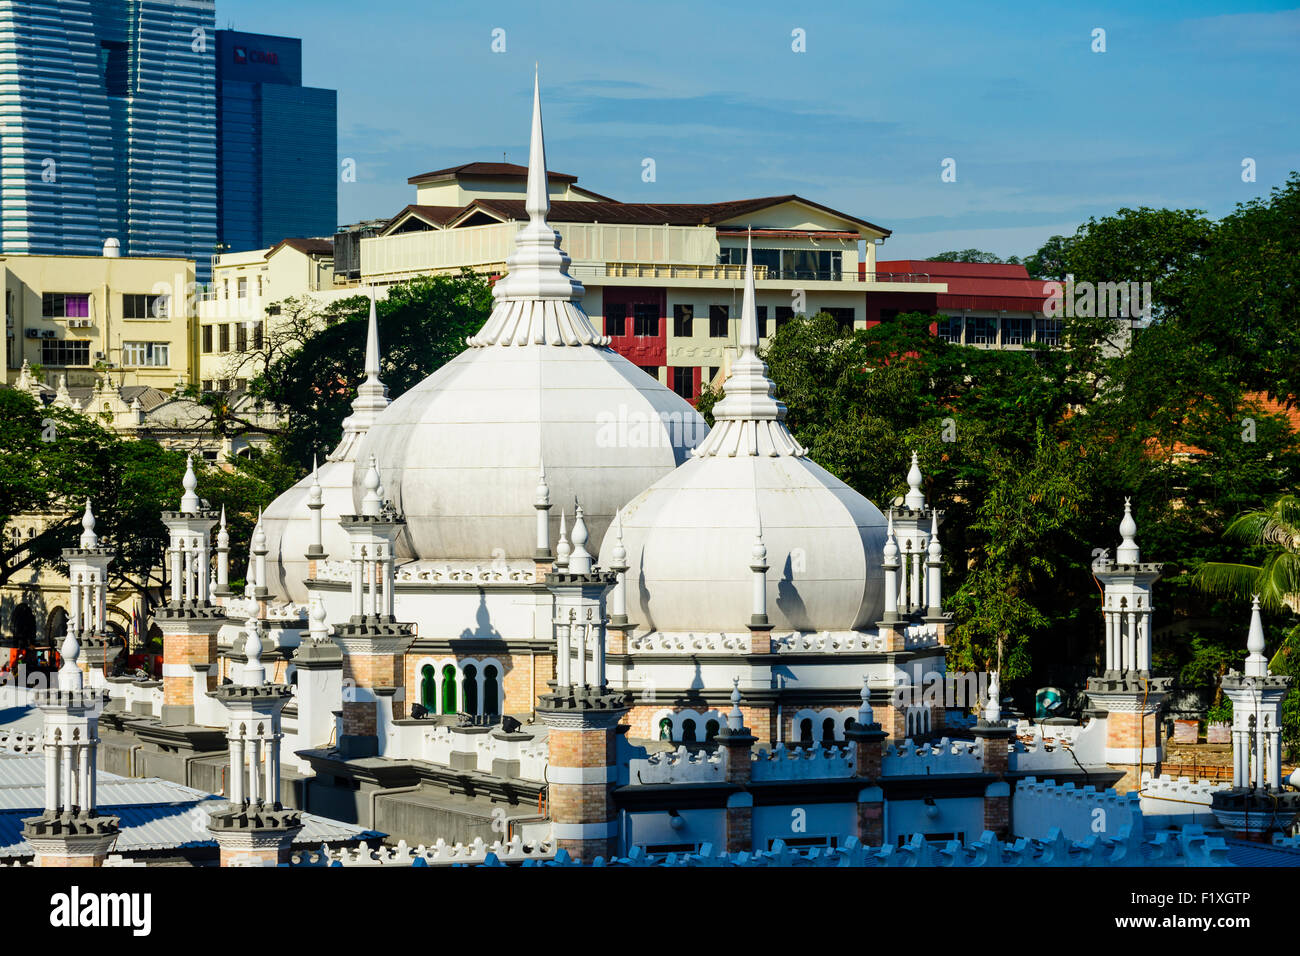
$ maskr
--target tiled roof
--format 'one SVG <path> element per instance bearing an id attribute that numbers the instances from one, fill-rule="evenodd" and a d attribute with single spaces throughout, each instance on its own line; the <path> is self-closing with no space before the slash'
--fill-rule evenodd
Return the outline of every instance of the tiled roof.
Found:
<path id="1" fill-rule="evenodd" d="M 527 179 L 528 167 L 510 163 L 482 162 L 473 162 L 424 173 L 408 178 L 408 184 L 414 184 L 439 179 L 451 179 L 463 176 L 488 176 Z M 577 176 L 551 171 L 547 172 L 548 181 L 577 182 Z"/>
<path id="2" fill-rule="evenodd" d="M 284 246 L 288 246 L 306 255 L 333 255 L 333 238 L 312 238 L 292 237 L 283 239 L 269 249 L 265 255 L 268 259 Z"/>

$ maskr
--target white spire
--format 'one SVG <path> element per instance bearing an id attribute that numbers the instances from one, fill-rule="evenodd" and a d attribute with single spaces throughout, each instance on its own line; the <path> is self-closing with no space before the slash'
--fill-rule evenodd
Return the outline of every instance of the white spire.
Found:
<path id="1" fill-rule="evenodd" d="M 1248 656 L 1245 663 L 1244 675 L 1250 677 L 1261 677 L 1268 676 L 1268 661 L 1264 655 L 1265 641 L 1261 615 L 1259 595 L 1254 595 L 1252 599 L 1252 611 L 1247 642 Z"/>
<path id="2" fill-rule="evenodd" d="M 187 455 L 186 471 L 183 480 L 184 493 L 180 505 L 181 513 L 193 514 L 197 513 L 199 506 L 199 500 L 195 492 L 197 484 L 197 479 L 194 473 L 192 455 Z"/>
<path id="3" fill-rule="evenodd" d="M 262 509 L 259 507 L 258 517 L 252 538 L 252 549 L 254 554 L 266 553 L 267 549 L 267 540 L 263 526 L 262 515 Z"/>
<path id="4" fill-rule="evenodd" d="M 587 550 L 586 545 L 589 539 L 589 533 L 585 522 L 583 509 L 575 498 L 575 519 L 572 536 L 572 551 L 567 564 L 567 568 L 571 573 L 580 574 L 590 573 L 592 566 L 592 556 Z"/>
<path id="5" fill-rule="evenodd" d="M 864 674 L 860 694 L 860 705 L 857 718 L 857 726 L 865 728 L 874 723 L 874 714 L 870 703 L 869 676 Z"/>
<path id="6" fill-rule="evenodd" d="M 886 540 L 883 551 L 884 564 L 897 566 L 900 553 L 896 538 L 894 526 L 894 510 L 891 506 L 888 511 Z"/>
<path id="7" fill-rule="evenodd" d="M 390 403 L 386 386 L 379 379 L 380 370 L 379 359 L 380 354 L 377 328 L 376 291 L 372 286 L 370 293 L 365 365 L 365 378 L 358 387 L 356 396 L 351 404 L 353 411 L 343 422 L 343 437 L 334 451 L 327 456 L 328 461 L 348 460 L 353 455 L 360 440 L 373 424 L 376 418 Z"/>
<path id="8" fill-rule="evenodd" d="M 217 548 L 229 548 L 229 534 L 227 529 L 225 505 L 223 503 L 221 511 L 220 522 L 217 537 Z"/>
<path id="9" fill-rule="evenodd" d="M 362 501 L 361 514 L 368 516 L 379 516 L 382 502 L 378 493 L 381 483 L 375 455 L 372 454 L 369 459 L 367 470 L 363 478 L 364 495 Z"/>
<path id="10" fill-rule="evenodd" d="M 911 461 L 911 465 L 907 477 L 909 490 L 905 498 L 905 504 L 909 509 L 916 510 L 922 509 L 925 504 L 925 497 L 921 489 L 922 475 L 919 465 L 917 452 L 913 451 Z"/>
<path id="11" fill-rule="evenodd" d="M 942 555 L 942 550 L 938 535 L 939 519 L 939 509 L 932 509 L 932 520 L 928 548 L 928 558 L 932 561 L 936 561 L 940 559 Z"/>
<path id="12" fill-rule="evenodd" d="M 319 480 L 318 464 L 315 454 L 313 458 L 312 481 L 309 491 L 309 507 L 317 507 L 322 505 L 323 493 Z"/>
<path id="13" fill-rule="evenodd" d="M 615 530 L 616 536 L 615 545 L 612 552 L 612 560 L 611 569 L 617 571 L 627 571 L 627 551 L 624 544 L 623 527 L 621 517 L 621 512 L 616 512 L 615 519 Z"/>
<path id="14" fill-rule="evenodd" d="M 559 539 L 556 548 L 556 552 L 555 567 L 561 569 L 567 569 L 569 562 L 569 556 L 572 549 L 567 538 L 566 517 L 564 510 L 562 509 L 559 531 Z"/>
<path id="15" fill-rule="evenodd" d="M 991 673 L 987 691 L 987 697 L 983 717 L 989 723 L 999 723 L 1002 718 L 1000 695 L 999 671 L 995 670 Z"/>
<path id="16" fill-rule="evenodd" d="M 60 648 L 62 663 L 58 673 L 58 681 L 59 689 L 65 691 L 73 691 L 83 689 L 83 675 L 77 663 L 81 652 L 80 644 L 77 635 L 70 622 L 63 642 Z"/>
<path id="17" fill-rule="evenodd" d="M 538 483 L 535 490 L 536 495 L 534 504 L 535 508 L 542 509 L 549 509 L 551 504 L 550 497 L 550 491 L 545 472 L 544 463 L 539 459 L 539 470 Z"/>
<path id="18" fill-rule="evenodd" d="M 568 274 L 570 259 L 560 247 L 560 236 L 545 219 L 550 208 L 538 78 L 535 74 L 528 177 L 525 206 L 530 221 L 515 235 L 515 251 L 506 259 L 507 273 L 494 287 L 495 308 L 479 334 L 468 339 L 470 347 L 543 345 L 606 346 L 611 339 L 599 333 L 579 304 L 584 292 L 583 285 Z"/>
<path id="19" fill-rule="evenodd" d="M 1116 552 L 1116 563 L 1121 564 L 1136 564 L 1140 562 L 1139 549 L 1134 537 L 1137 531 L 1137 526 L 1132 516 L 1130 498 L 1126 497 L 1124 515 L 1119 527 L 1123 539 Z"/>
<path id="20" fill-rule="evenodd" d="M 768 376 L 768 368 L 758 355 L 756 298 L 751 239 L 747 254 L 739 339 L 739 357 L 732 366 L 730 376 L 723 385 L 724 396 L 713 408 L 715 424 L 704 440 L 692 453 L 696 457 L 750 455 L 803 457 L 807 450 L 797 443 L 785 424 L 786 406 L 775 399 L 775 384 Z"/>
<path id="21" fill-rule="evenodd" d="M 80 548 L 85 549 L 92 549 L 98 547 L 98 538 L 95 532 L 96 521 L 92 511 L 89 497 L 87 497 L 82 522 L 83 531 L 80 537 Z"/>

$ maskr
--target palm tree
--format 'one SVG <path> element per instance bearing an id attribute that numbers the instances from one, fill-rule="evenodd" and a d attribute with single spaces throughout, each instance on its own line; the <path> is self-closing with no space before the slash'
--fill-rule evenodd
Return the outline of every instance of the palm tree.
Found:
<path id="1" fill-rule="evenodd" d="M 1244 513 L 1233 520 L 1225 530 L 1224 538 L 1265 549 L 1261 565 L 1234 563 L 1206 562 L 1194 576 L 1195 586 L 1209 593 L 1248 600 L 1257 593 L 1264 609 L 1277 612 L 1285 608 L 1300 614 L 1300 497 L 1286 493 L 1264 509 Z"/>

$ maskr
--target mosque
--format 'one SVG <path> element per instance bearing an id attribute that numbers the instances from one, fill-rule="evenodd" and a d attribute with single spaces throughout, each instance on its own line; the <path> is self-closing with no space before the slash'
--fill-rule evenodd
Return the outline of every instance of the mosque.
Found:
<path id="1" fill-rule="evenodd" d="M 301 854 L 303 826 L 333 819 L 401 843 L 363 862 L 591 861 L 665 854 L 861 853 L 944 845 L 964 859 L 988 859 L 1001 839 L 1037 840 L 1089 860 L 1230 861 L 1233 847 L 1277 834 L 1268 851 L 1295 865 L 1300 849 L 1288 835 L 1300 805 L 1281 774 L 1279 713 L 1286 680 L 1258 671 L 1262 638 L 1252 627 L 1250 674 L 1268 688 L 1236 737 L 1242 752 L 1228 805 L 1218 787 L 1160 778 L 1163 680 L 1150 674 L 1151 594 L 1161 566 L 1141 559 L 1127 502 L 1115 558 L 1097 559 L 1106 625 L 1106 668 L 1088 683 L 1085 721 L 1006 719 L 994 675 L 950 675 L 945 662 L 951 616 L 943 610 L 942 512 L 926 501 L 920 462 L 913 454 L 906 496 L 882 510 L 812 461 L 785 424 L 786 410 L 759 354 L 753 262 L 746 264 L 738 350 L 710 429 L 689 404 L 612 350 L 581 306 L 583 291 L 548 217 L 540 92 L 534 88 L 526 213 L 489 319 L 459 356 L 396 399 L 381 384 L 379 331 L 372 301 L 364 375 L 337 449 L 264 511 L 252 538 L 245 593 L 232 593 L 224 510 L 197 497 L 190 468 L 178 511 L 168 513 L 171 598 L 156 617 L 165 639 L 162 681 L 106 677 L 101 581 L 112 551 L 92 545 L 68 557 L 74 594 L 60 687 L 36 693 L 47 722 L 29 743 L 47 757 L 46 811 L 23 824 L 29 853 L 53 863 L 105 859 L 115 818 L 94 814 L 95 766 L 126 777 L 159 776 L 227 797 L 208 825 L 223 864 L 362 862 L 345 847 Z M 942 691 L 921 693 L 927 674 Z"/>

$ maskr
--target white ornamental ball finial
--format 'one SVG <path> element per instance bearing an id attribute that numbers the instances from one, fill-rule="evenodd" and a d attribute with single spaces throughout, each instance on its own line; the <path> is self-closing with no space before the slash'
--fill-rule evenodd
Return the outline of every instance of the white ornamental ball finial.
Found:
<path id="1" fill-rule="evenodd" d="M 739 690 L 739 677 L 733 677 L 733 690 L 730 696 L 732 707 L 728 715 L 727 721 L 729 730 L 738 732 L 743 729 L 743 713 L 740 708 L 742 696 Z"/>
<path id="2" fill-rule="evenodd" d="M 613 562 L 611 567 L 615 570 L 627 570 L 627 551 L 624 543 L 621 513 L 616 513 L 615 520 L 616 540 L 612 555 Z"/>
<path id="3" fill-rule="evenodd" d="M 246 662 L 243 672 L 243 683 L 247 686 L 257 686 L 264 682 L 264 668 L 261 661 L 262 647 L 258 619 L 249 617 L 246 621 L 247 636 L 245 643 Z"/>
<path id="4" fill-rule="evenodd" d="M 254 553 L 258 554 L 267 552 L 267 540 L 263 525 L 261 508 L 259 510 L 258 519 L 254 531 L 252 542 Z"/>
<path id="5" fill-rule="evenodd" d="M 884 564 L 889 565 L 896 564 L 900 554 L 896 538 L 894 526 L 894 511 L 892 506 L 888 513 L 888 520 L 885 546 L 883 550 L 884 560 Z"/>
<path id="6" fill-rule="evenodd" d="M 323 497 L 323 492 L 319 480 L 318 465 L 315 455 L 313 458 L 312 481 L 309 492 L 309 506 L 317 507 L 322 505 Z"/>
<path id="7" fill-rule="evenodd" d="M 1268 676 L 1268 662 L 1264 655 L 1265 645 L 1265 637 L 1262 623 L 1260 599 L 1258 593 L 1252 597 L 1252 610 L 1247 642 L 1248 656 L 1245 663 L 1244 676 L 1257 677 Z"/>
<path id="8" fill-rule="evenodd" d="M 864 727 L 868 726 L 874 722 L 874 714 L 870 702 L 869 678 L 868 675 L 863 675 L 862 686 L 860 693 L 860 704 L 857 721 L 859 725 Z"/>
<path id="9" fill-rule="evenodd" d="M 1139 549 L 1134 537 L 1137 531 L 1137 526 L 1131 511 L 1131 498 L 1125 497 L 1124 514 L 1119 527 L 1123 539 L 1116 552 L 1116 561 L 1120 564 L 1139 564 Z"/>
<path id="10" fill-rule="evenodd" d="M 940 560 L 942 553 L 942 547 L 940 543 L 938 535 L 939 517 L 940 513 L 938 509 L 932 509 L 932 521 L 928 547 L 928 557 L 932 560 Z"/>
<path id="11" fill-rule="evenodd" d="M 763 534 L 761 528 L 756 532 L 751 552 L 751 570 L 767 569 L 767 556 L 768 552 L 763 538 Z"/>
<path id="12" fill-rule="evenodd" d="M 326 613 L 322 602 L 319 596 L 315 596 L 312 600 L 309 611 L 309 632 L 312 638 L 319 641 L 328 638 L 328 629 L 326 623 Z"/>
<path id="13" fill-rule="evenodd" d="M 995 723 L 1001 721 L 1000 696 L 999 674 L 996 670 L 991 673 L 987 693 L 987 698 L 984 713 L 985 720 L 990 723 Z"/>
<path id="14" fill-rule="evenodd" d="M 538 482 L 535 491 L 535 507 L 539 509 L 545 509 L 549 508 L 551 504 L 550 497 L 550 490 L 548 485 L 543 463 L 539 467 Z"/>
<path id="15" fill-rule="evenodd" d="M 80 538 L 80 546 L 84 549 L 91 549 L 97 546 L 98 540 L 95 530 L 96 521 L 92 511 L 90 500 L 88 496 L 82 519 L 83 532 Z"/>
<path id="16" fill-rule="evenodd" d="M 381 483 L 377 467 L 376 457 L 372 454 L 369 459 L 368 467 L 362 482 L 365 491 L 362 502 L 362 515 L 377 516 L 380 511 L 381 499 L 378 493 Z"/>
<path id="17" fill-rule="evenodd" d="M 195 492 L 197 480 L 193 467 L 193 460 L 192 455 L 187 455 L 186 471 L 183 477 L 183 486 L 184 492 L 181 502 L 180 510 L 184 513 L 191 514 L 197 513 L 199 506 L 199 500 Z"/>
<path id="18" fill-rule="evenodd" d="M 921 490 L 922 474 L 919 467 L 918 454 L 913 450 L 911 464 L 907 477 L 909 490 L 905 497 L 905 505 L 912 510 L 918 510 L 924 507 L 925 502 L 924 495 Z"/>
<path id="19" fill-rule="evenodd" d="M 575 500 L 575 518 L 572 535 L 572 549 L 569 559 L 569 568 L 573 573 L 584 574 L 590 572 L 592 564 L 592 557 L 586 547 L 589 537 L 582 506 Z"/>
<path id="20" fill-rule="evenodd" d="M 565 511 L 562 509 L 559 533 L 559 539 L 556 548 L 556 559 L 555 563 L 556 567 L 563 569 L 568 567 L 570 553 L 572 549 L 567 538 L 566 519 Z"/>
<path id="21" fill-rule="evenodd" d="M 217 537 L 217 544 L 218 548 L 227 549 L 229 546 L 229 535 L 226 523 L 226 512 L 224 504 L 222 508 L 219 529 Z"/>

